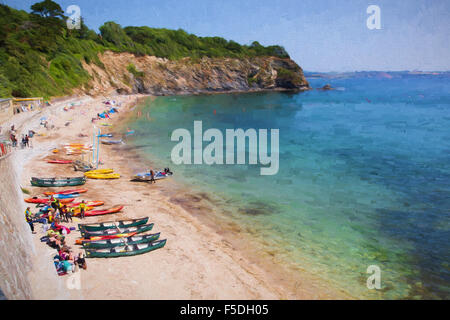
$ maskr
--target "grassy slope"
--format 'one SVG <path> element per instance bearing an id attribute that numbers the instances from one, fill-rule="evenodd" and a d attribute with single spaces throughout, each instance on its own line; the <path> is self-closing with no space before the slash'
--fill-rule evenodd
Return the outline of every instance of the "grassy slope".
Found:
<path id="1" fill-rule="evenodd" d="M 128 27 L 124 28 L 113 22 L 107 22 L 100 29 L 100 35 L 89 29 L 83 24 L 81 30 L 68 30 L 65 26 L 65 20 L 49 17 L 45 18 L 37 15 L 14 9 L 4 5 L 0 5 L 0 97 L 59 96 L 69 94 L 74 87 L 87 86 L 90 78 L 89 74 L 82 68 L 81 62 L 94 63 L 101 67 L 102 63 L 98 58 L 97 54 L 106 50 L 111 50 L 117 52 L 128 52 L 138 55 L 151 55 L 173 59 L 188 57 L 198 59 L 205 56 L 210 57 L 232 57 L 239 58 L 259 56 L 275 56 L 285 58 L 289 57 L 284 48 L 277 46 L 264 47 L 256 42 L 249 46 L 243 45 L 217 37 L 198 37 L 181 30 L 173 30 L 144 27 Z"/>

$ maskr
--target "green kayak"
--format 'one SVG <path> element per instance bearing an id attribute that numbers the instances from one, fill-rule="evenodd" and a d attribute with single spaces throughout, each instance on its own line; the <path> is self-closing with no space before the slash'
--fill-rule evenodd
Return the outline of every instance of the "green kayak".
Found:
<path id="1" fill-rule="evenodd" d="M 122 246 L 126 245 L 130 246 L 131 245 L 151 242 L 159 239 L 161 233 L 152 234 L 140 236 L 134 236 L 126 238 L 121 238 L 105 240 L 101 240 L 88 242 L 83 242 L 83 249 L 104 249 Z"/>
<path id="2" fill-rule="evenodd" d="M 89 232 L 106 230 L 111 229 L 122 228 L 133 227 L 145 224 L 147 223 L 149 218 L 145 216 L 145 218 L 134 219 L 128 220 L 110 221 L 106 222 L 89 224 L 79 224 L 78 226 L 80 231 L 85 232 Z"/>
<path id="3" fill-rule="evenodd" d="M 34 181 L 46 181 L 44 182 L 51 181 L 71 181 L 86 180 L 85 176 L 80 176 L 78 177 L 60 177 L 46 178 L 42 178 L 32 177 L 31 180 Z"/>
<path id="4" fill-rule="evenodd" d="M 37 187 L 59 187 L 74 186 L 78 186 L 83 185 L 87 182 L 84 180 L 76 180 L 72 181 L 31 181 L 31 185 Z"/>
<path id="5" fill-rule="evenodd" d="M 85 250 L 87 258 L 110 258 L 126 256 L 132 256 L 141 254 L 145 253 L 161 248 L 165 246 L 167 240 L 166 239 L 162 240 L 159 240 L 147 243 L 137 244 L 125 246 L 110 248 L 112 249 L 89 250 Z"/>
<path id="6" fill-rule="evenodd" d="M 80 231 L 82 236 L 85 238 L 87 238 L 99 236 L 105 236 L 118 234 L 127 233 L 143 233 L 149 231 L 153 228 L 154 224 L 152 223 L 150 224 L 140 225 L 132 227 L 119 228 L 102 230 L 98 231 L 89 231 L 91 232 Z"/>
<path id="7" fill-rule="evenodd" d="M 56 178 L 40 178 L 32 177 L 31 181 L 31 185 L 33 186 L 42 187 L 56 187 L 75 186 L 84 185 L 86 181 L 86 177 L 78 177 Z"/>

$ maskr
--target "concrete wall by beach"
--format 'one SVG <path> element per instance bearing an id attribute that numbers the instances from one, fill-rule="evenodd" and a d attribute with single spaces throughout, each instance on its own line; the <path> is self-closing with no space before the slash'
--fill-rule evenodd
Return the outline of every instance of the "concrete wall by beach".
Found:
<path id="1" fill-rule="evenodd" d="M 18 201 L 22 198 L 17 176 L 13 164 L 14 154 L 1 160 L 0 161 L 0 175 L 1 175 L 0 188 L 0 286 L 7 299 L 31 299 L 31 287 L 27 275 L 31 268 L 31 257 L 34 251 L 34 247 L 29 226 L 26 223 L 22 214 L 23 208 L 23 201 Z"/>
<path id="2" fill-rule="evenodd" d="M 25 205 L 23 199 L 23 194 L 20 188 L 20 172 L 17 170 L 21 162 L 17 154 L 14 152 L 7 157 L 0 160 L 0 287 L 6 299 L 64 299 L 68 297 L 64 284 L 58 277 L 54 268 L 51 255 L 56 253 L 55 249 L 51 251 L 46 249 L 44 244 L 37 249 L 32 238 L 38 235 L 32 235 L 29 225 L 25 222 L 24 215 Z M 35 228 L 39 228 L 40 224 L 35 224 Z"/>
<path id="3" fill-rule="evenodd" d="M 0 124 L 8 120 L 13 116 L 12 99 L 0 99 Z"/>

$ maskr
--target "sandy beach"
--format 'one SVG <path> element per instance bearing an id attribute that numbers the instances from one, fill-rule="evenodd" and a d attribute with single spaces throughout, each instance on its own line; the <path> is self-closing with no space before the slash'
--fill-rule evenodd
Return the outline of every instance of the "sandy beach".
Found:
<path id="1" fill-rule="evenodd" d="M 32 281 L 33 297 L 37 299 L 325 299 L 348 298 L 344 293 L 338 293 L 295 269 L 290 276 L 277 272 L 280 267 L 268 260 L 256 260 L 249 252 L 239 249 L 215 228 L 206 224 L 186 210 L 189 206 L 177 205 L 166 192 L 173 181 L 160 181 L 154 185 L 130 182 L 137 156 L 131 152 L 119 151 L 117 147 L 102 145 L 100 157 L 102 164 L 100 168 L 112 168 L 122 176 L 117 180 L 88 180 L 84 187 L 89 191 L 77 199 L 106 201 L 102 208 L 110 208 L 117 205 L 124 205 L 124 210 L 118 214 L 86 218 L 85 222 L 90 223 L 148 216 L 155 225 L 151 233 L 161 232 L 161 239 L 168 239 L 165 247 L 147 254 L 115 259 L 88 259 L 88 268 L 67 276 L 58 277 L 55 270 L 54 276 L 59 284 L 59 289 L 50 290 L 38 271 L 54 269 L 52 257 L 57 252 L 39 241 L 44 234 L 40 224 L 35 224 L 37 233 L 33 237 L 36 249 L 33 268 L 29 276 Z M 118 114 L 113 115 L 111 120 L 98 122 L 110 122 L 113 127 L 102 127 L 102 134 L 114 130 L 114 123 L 126 117 L 127 111 L 133 108 L 142 95 L 130 95 L 98 98 L 78 97 L 59 101 L 37 112 L 13 118 L 9 123 L 13 123 L 24 133 L 31 129 L 41 134 L 32 138 L 32 148 L 17 150 L 18 165 L 23 169 L 20 176 L 21 186 L 29 190 L 32 196 L 38 196 L 49 188 L 30 187 L 30 177 L 81 176 L 82 172 L 75 172 L 71 165 L 48 164 L 45 160 L 52 159 L 79 160 L 80 156 L 55 155 L 50 151 L 66 143 L 92 143 L 92 118 L 106 109 L 103 101 L 111 99 L 120 105 Z M 67 244 L 77 253 L 82 250 L 73 243 L 80 235 L 78 231 L 72 231 L 67 237 Z M 47 117 L 51 129 L 45 129 L 40 124 L 41 117 Z M 62 223 L 69 227 L 77 227 L 75 223 Z M 64 110 L 72 102 L 76 103 L 74 107 Z M 142 164 L 141 171 L 147 169 L 147 164 Z M 73 285 L 74 278 L 79 283 L 78 287 Z M 37 210 L 31 205 L 34 214 Z M 79 137 L 81 133 L 88 137 Z"/>

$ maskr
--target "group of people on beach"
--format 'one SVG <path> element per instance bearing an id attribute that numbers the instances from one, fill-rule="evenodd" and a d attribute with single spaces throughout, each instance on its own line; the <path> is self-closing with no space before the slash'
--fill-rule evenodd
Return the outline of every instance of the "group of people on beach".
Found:
<path id="1" fill-rule="evenodd" d="M 108 110 L 106 110 L 101 113 L 97 113 L 97 114 L 96 118 L 92 118 L 91 122 L 95 122 L 97 120 L 104 119 L 108 119 L 112 118 L 110 116 L 111 113 L 117 113 L 120 111 L 117 109 L 118 108 L 112 107 Z"/>
<path id="2" fill-rule="evenodd" d="M 71 248 L 72 247 L 67 246 L 65 239 L 65 235 L 63 235 L 58 231 L 50 228 L 47 232 L 46 236 L 42 237 L 41 241 L 46 243 L 50 247 L 57 250 L 57 254 L 53 258 L 54 264 L 57 271 L 59 275 L 63 275 L 69 272 L 76 272 L 80 268 L 87 270 L 87 265 L 86 261 L 82 252 L 80 252 L 76 255 Z"/>
<path id="3" fill-rule="evenodd" d="M 69 222 L 73 222 L 72 218 L 77 210 L 80 212 L 79 217 L 84 220 L 85 216 L 85 212 L 87 207 L 84 200 L 77 206 L 72 207 L 69 209 L 66 204 L 62 204 L 60 200 L 52 196 L 50 200 L 50 205 L 45 205 L 38 213 L 33 216 L 29 206 L 25 211 L 25 217 L 26 221 L 30 226 L 32 232 L 34 233 L 34 222 L 39 222 L 45 225 L 51 224 L 51 228 L 60 231 L 65 228 L 59 225 L 60 221 Z"/>
<path id="4" fill-rule="evenodd" d="M 45 242 L 48 246 L 58 251 L 57 255 L 54 256 L 54 261 L 55 267 L 59 275 L 63 275 L 70 271 L 74 272 L 79 268 L 87 269 L 87 265 L 84 257 L 81 252 L 76 256 L 70 247 L 66 245 L 65 236 L 71 232 L 75 228 L 69 228 L 61 224 L 61 221 L 69 222 L 69 219 L 72 223 L 72 218 L 77 208 L 80 210 L 80 216 L 83 220 L 86 208 L 86 204 L 83 200 L 78 207 L 73 207 L 68 209 L 67 205 L 61 203 L 60 200 L 52 196 L 50 200 L 50 205 L 45 205 L 37 214 L 33 215 L 29 206 L 25 211 L 25 218 L 30 227 L 33 234 L 35 234 L 34 222 L 38 222 L 43 224 L 43 229 L 46 235 L 40 238 L 41 242 Z"/>
<path id="5" fill-rule="evenodd" d="M 69 272 L 76 272 L 80 268 L 87 270 L 87 264 L 84 256 L 82 252 L 80 252 L 76 255 L 70 247 L 66 245 L 64 236 L 56 234 L 55 232 L 51 232 L 51 229 L 49 234 L 45 237 L 41 238 L 41 241 L 47 237 L 47 244 L 51 247 L 57 250 L 57 254 L 53 257 L 53 261 L 58 274 L 61 275 L 67 274 Z"/>
<path id="6" fill-rule="evenodd" d="M 21 144 L 21 148 L 30 147 L 31 147 L 31 141 L 30 139 L 34 136 L 35 132 L 32 130 L 30 130 L 29 129 L 28 134 L 22 135 Z M 11 143 L 13 147 L 17 147 L 18 143 L 18 141 L 16 135 L 17 134 L 14 125 L 12 125 L 10 131 L 10 137 Z"/>
<path id="7" fill-rule="evenodd" d="M 83 219 L 85 218 L 86 204 L 84 200 L 77 206 L 79 207 L 72 207 L 69 209 L 66 204 L 62 204 L 60 200 L 52 196 L 50 200 L 50 204 L 53 211 L 51 214 L 56 218 L 62 219 L 66 222 L 72 222 L 72 217 L 74 216 L 77 209 L 78 208 L 80 212 L 80 218 Z M 49 207 L 48 210 L 49 212 Z"/>

